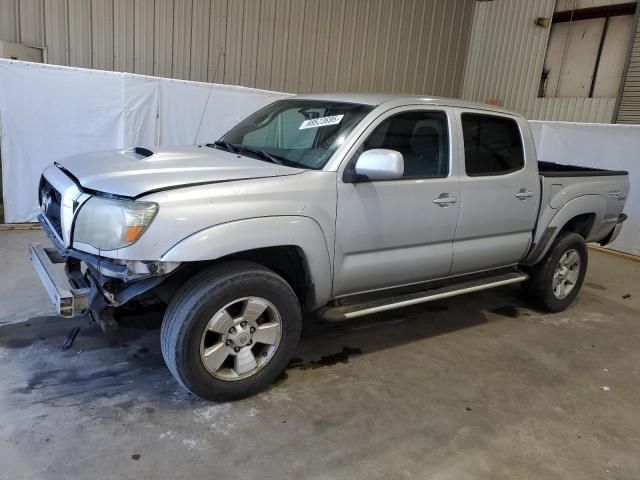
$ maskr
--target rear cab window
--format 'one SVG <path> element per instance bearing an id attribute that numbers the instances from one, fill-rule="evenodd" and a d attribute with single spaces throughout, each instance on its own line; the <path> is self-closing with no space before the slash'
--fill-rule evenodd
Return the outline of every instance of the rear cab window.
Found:
<path id="1" fill-rule="evenodd" d="M 487 114 L 463 113 L 461 117 L 465 155 L 465 166 L 466 174 L 471 177 L 478 176 L 491 176 L 508 174 L 523 169 L 524 165 L 524 154 L 522 138 L 519 128 L 515 120 L 505 117 Z"/>

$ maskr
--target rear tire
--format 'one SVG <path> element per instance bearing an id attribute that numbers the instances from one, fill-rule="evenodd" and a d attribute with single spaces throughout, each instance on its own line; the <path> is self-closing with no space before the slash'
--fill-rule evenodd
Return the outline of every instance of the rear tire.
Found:
<path id="1" fill-rule="evenodd" d="M 537 307 L 550 312 L 558 312 L 567 308 L 573 301 L 577 295 L 583 283 L 588 263 L 588 253 L 583 237 L 573 232 L 561 232 L 544 258 L 537 264 L 527 269 L 530 279 L 523 283 L 523 291 L 526 297 Z"/>
<path id="2" fill-rule="evenodd" d="M 283 278 L 259 264 L 238 261 L 216 265 L 200 273 L 185 284 L 174 297 L 167 309 L 161 329 L 161 350 L 168 368 L 179 383 L 193 394 L 208 400 L 225 401 L 243 398 L 261 391 L 275 380 L 286 367 L 298 342 L 301 329 L 301 315 L 300 306 L 294 292 Z"/>

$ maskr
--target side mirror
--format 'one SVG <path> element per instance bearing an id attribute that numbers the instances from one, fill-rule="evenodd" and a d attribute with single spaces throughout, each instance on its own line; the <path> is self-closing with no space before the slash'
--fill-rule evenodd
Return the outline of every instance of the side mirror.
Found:
<path id="1" fill-rule="evenodd" d="M 401 178 L 404 172 L 404 162 L 402 154 L 396 151 L 387 149 L 372 149 L 364 152 L 358 157 L 355 166 L 355 171 L 358 176 L 362 176 L 372 181 L 377 180 L 393 180 Z"/>

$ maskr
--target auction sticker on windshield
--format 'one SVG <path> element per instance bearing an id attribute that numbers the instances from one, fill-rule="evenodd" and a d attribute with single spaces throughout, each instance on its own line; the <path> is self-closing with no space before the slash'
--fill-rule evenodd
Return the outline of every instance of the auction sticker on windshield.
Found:
<path id="1" fill-rule="evenodd" d="M 308 120 L 306 120 L 300 125 L 299 129 L 316 128 L 331 125 L 335 125 L 340 123 L 344 115 L 336 115 L 330 116 L 317 118 Z"/>

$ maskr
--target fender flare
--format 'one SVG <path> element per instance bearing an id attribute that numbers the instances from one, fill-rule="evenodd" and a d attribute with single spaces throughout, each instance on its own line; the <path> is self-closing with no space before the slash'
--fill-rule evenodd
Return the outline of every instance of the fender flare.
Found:
<path id="1" fill-rule="evenodd" d="M 536 244 L 528 255 L 521 263 L 526 266 L 533 265 L 542 259 L 547 253 L 558 235 L 566 224 L 572 219 L 577 216 L 585 214 L 595 214 L 594 226 L 600 224 L 603 220 L 606 207 L 606 201 L 601 195 L 585 195 L 572 199 L 560 208 L 556 212 L 549 222 L 547 226 L 537 240 Z"/>
<path id="2" fill-rule="evenodd" d="M 306 260 L 316 306 L 324 305 L 330 298 L 332 285 L 332 265 L 325 236 L 319 224 L 310 217 L 300 216 L 273 216 L 243 219 L 208 227 L 189 236 L 174 245 L 162 255 L 161 261 L 174 262 L 186 262 L 214 260 L 232 254 L 260 248 L 283 246 L 295 246 L 301 249 Z"/>

